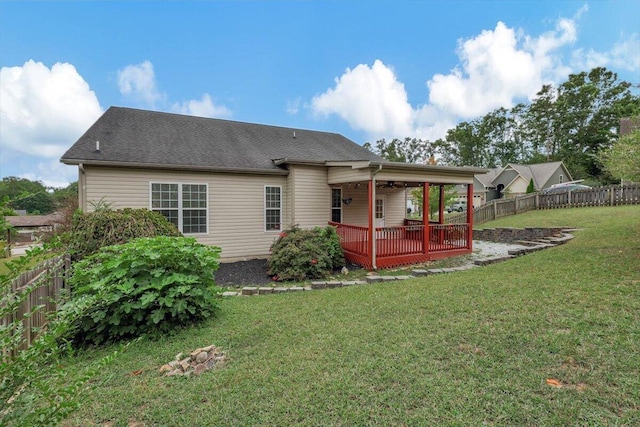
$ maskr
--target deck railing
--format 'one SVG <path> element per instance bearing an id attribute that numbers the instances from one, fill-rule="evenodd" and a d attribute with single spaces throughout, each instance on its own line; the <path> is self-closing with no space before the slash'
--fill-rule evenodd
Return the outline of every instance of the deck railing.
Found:
<path id="1" fill-rule="evenodd" d="M 468 224 L 429 224 L 429 239 L 427 252 L 424 251 L 424 226 L 421 221 L 407 219 L 404 226 L 388 227 L 379 227 L 375 228 L 376 252 L 376 258 L 393 257 L 399 257 L 407 255 L 426 254 L 433 252 L 443 252 L 468 248 Z M 370 248 L 368 227 L 358 226 L 340 223 L 330 222 L 329 224 L 336 228 L 343 250 L 351 255 L 369 257 Z"/>
<path id="2" fill-rule="evenodd" d="M 429 252 L 440 252 L 463 249 L 468 247 L 468 234 L 469 224 L 439 224 L 437 225 L 429 225 L 430 233 Z"/>
<path id="3" fill-rule="evenodd" d="M 364 227 L 332 222 L 328 223 L 335 227 L 340 240 L 341 245 L 344 251 L 353 253 L 353 254 L 365 256 L 369 253 L 369 236 L 368 227 Z"/>

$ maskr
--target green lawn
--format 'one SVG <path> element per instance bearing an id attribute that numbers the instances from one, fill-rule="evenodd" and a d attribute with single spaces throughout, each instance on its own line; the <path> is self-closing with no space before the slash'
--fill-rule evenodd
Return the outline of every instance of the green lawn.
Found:
<path id="1" fill-rule="evenodd" d="M 640 206 L 605 208 L 588 208 L 531 212 L 497 221 L 483 226 L 570 226 L 582 228 L 568 244 L 480 269 L 397 282 L 309 292 L 224 299 L 219 317 L 197 327 L 179 331 L 161 341 L 139 341 L 98 377 L 81 410 L 65 425 L 174 425 L 209 426 L 218 425 L 345 425 L 640 425 Z M 163 377 L 157 369 L 177 354 L 210 344 L 224 348 L 230 358 L 225 367 L 196 377 Z M 70 374 L 114 348 L 88 351 L 68 363 Z M 546 379 L 557 379 L 563 387 L 548 386 Z"/>

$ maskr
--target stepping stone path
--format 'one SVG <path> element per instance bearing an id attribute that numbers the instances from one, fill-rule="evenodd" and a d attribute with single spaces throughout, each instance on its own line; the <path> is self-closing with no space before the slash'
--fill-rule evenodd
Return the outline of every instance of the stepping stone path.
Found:
<path id="1" fill-rule="evenodd" d="M 223 292 L 222 296 L 241 296 L 262 295 L 274 293 L 305 291 L 336 288 L 349 286 L 405 280 L 417 277 L 461 271 L 464 271 L 483 266 L 505 261 L 511 259 L 533 252 L 563 244 L 573 239 L 574 236 L 565 232 L 573 229 L 568 229 L 556 236 L 540 238 L 529 241 L 518 241 L 517 243 L 525 247 L 508 251 L 508 255 L 497 256 L 476 260 L 471 264 L 451 268 L 417 269 L 412 270 L 410 275 L 390 276 L 386 275 L 382 276 L 375 273 L 369 273 L 365 280 L 345 281 L 315 281 L 311 282 L 310 286 L 300 287 L 244 287 L 237 291 L 231 291 Z"/>
<path id="2" fill-rule="evenodd" d="M 177 376 L 199 375 L 216 367 L 220 367 L 226 362 L 227 358 L 225 354 L 213 344 L 207 347 L 195 349 L 187 357 L 183 357 L 183 353 L 179 353 L 174 360 L 160 367 L 159 372 L 163 373 L 167 376 Z"/>

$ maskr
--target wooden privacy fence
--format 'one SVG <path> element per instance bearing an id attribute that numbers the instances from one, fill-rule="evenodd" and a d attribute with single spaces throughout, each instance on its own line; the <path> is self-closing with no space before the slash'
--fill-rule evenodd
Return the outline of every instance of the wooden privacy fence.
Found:
<path id="1" fill-rule="evenodd" d="M 37 336 L 39 329 L 46 325 L 48 315 L 58 310 L 58 300 L 61 292 L 66 286 L 66 275 L 70 267 L 70 259 L 68 255 L 61 255 L 46 260 L 39 264 L 33 269 L 22 274 L 12 281 L 11 285 L 5 290 L 6 294 L 17 294 L 21 292 L 29 292 L 17 310 L 3 317 L 0 324 L 4 327 L 9 327 L 12 323 L 22 321 L 23 327 L 24 340 L 20 349 L 28 348 Z M 6 349 L 2 349 L 4 354 Z"/>
<path id="2" fill-rule="evenodd" d="M 640 204 L 640 184 L 628 184 L 623 186 L 615 185 L 603 187 L 596 187 L 591 189 L 570 191 L 562 193 L 548 194 L 535 193 L 506 199 L 496 199 L 474 209 L 474 224 L 479 224 L 502 217 L 513 215 L 531 210 L 542 209 L 551 209 L 581 207 L 631 205 Z M 447 223 L 466 223 L 466 212 L 447 217 Z"/>

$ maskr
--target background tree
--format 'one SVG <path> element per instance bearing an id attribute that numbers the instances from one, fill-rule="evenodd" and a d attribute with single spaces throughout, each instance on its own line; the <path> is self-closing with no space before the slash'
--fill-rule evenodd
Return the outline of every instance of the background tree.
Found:
<path id="1" fill-rule="evenodd" d="M 434 186 L 429 188 L 429 217 L 432 219 L 439 209 L 439 186 Z M 443 208 L 448 205 L 454 202 L 454 200 L 457 196 L 454 184 L 445 186 L 444 202 Z M 421 209 L 423 200 L 423 188 L 413 188 L 410 192 L 412 198 Z"/>
<path id="2" fill-rule="evenodd" d="M 395 138 L 391 141 L 387 141 L 384 138 L 377 141 L 373 147 L 368 141 L 362 146 L 390 161 L 409 163 L 424 163 L 435 153 L 436 149 L 434 145 L 427 140 L 418 139 L 418 138 L 405 137 L 403 140 Z"/>
<path id="3" fill-rule="evenodd" d="M 27 179 L 15 177 L 4 177 L 0 183 L 0 199 L 8 196 L 9 202 L 9 206 L 15 210 L 25 210 L 31 214 L 44 214 L 51 213 L 54 209 L 53 201 L 50 194 L 42 183 L 38 181 L 31 181 Z"/>
<path id="4" fill-rule="evenodd" d="M 535 188 L 533 178 L 531 178 L 527 187 L 526 192 L 528 194 L 533 193 L 535 192 Z"/>
<path id="5" fill-rule="evenodd" d="M 636 130 L 631 133 L 622 137 L 609 149 L 601 152 L 599 159 L 604 167 L 614 178 L 627 181 L 640 182 L 640 130 Z"/>

